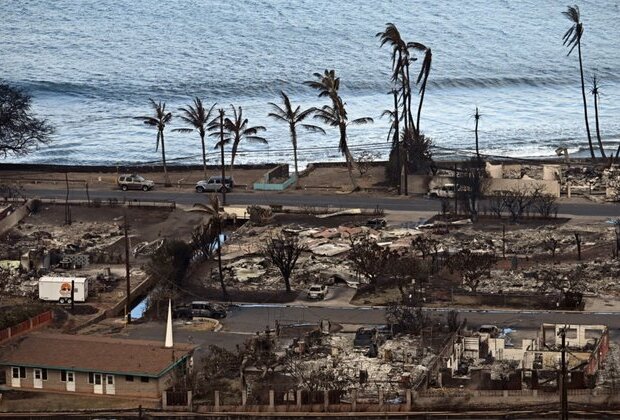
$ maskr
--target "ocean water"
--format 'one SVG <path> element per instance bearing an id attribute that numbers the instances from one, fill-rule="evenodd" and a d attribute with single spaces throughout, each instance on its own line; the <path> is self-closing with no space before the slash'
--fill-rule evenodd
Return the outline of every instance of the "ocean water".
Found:
<path id="1" fill-rule="evenodd" d="M 369 150 L 384 156 L 387 151 L 387 120 L 378 118 L 382 110 L 391 106 L 390 53 L 374 36 L 389 22 L 395 22 L 405 40 L 422 42 L 433 49 L 433 62 L 420 127 L 437 144 L 436 155 L 448 156 L 473 150 L 474 107 L 481 108 L 480 145 L 485 154 L 508 156 L 551 156 L 559 145 L 568 147 L 571 152 L 582 155 L 587 145 L 582 110 L 577 54 L 567 57 L 561 38 L 570 24 L 561 14 L 567 2 L 551 0 L 491 1 L 391 1 L 357 0 L 352 2 L 263 0 L 155 1 L 0 0 L 0 79 L 30 91 L 36 112 L 50 120 L 58 129 L 51 144 L 24 158 L 6 161 L 107 164 L 157 161 L 161 157 L 155 150 L 155 131 L 131 118 L 150 113 L 148 98 L 165 101 L 172 112 L 196 96 L 229 110 L 230 104 L 242 105 L 251 125 L 266 125 L 269 145 L 243 144 L 237 162 L 283 161 L 292 159 L 287 127 L 268 118 L 268 101 L 279 102 L 279 90 L 287 91 L 294 102 L 306 107 L 325 103 L 302 83 L 325 69 L 335 69 L 341 78 L 342 93 L 351 117 L 375 117 L 375 124 L 349 128 L 349 142 L 355 151 Z M 620 141 L 620 29 L 620 3 L 616 0 L 588 0 L 580 3 L 585 32 L 582 42 L 587 79 L 596 71 L 601 81 L 600 122 L 605 144 L 614 151 Z M 327 135 L 299 133 L 300 161 L 337 160 L 338 132 L 329 129 Z M 196 134 L 166 133 L 167 158 L 180 163 L 199 163 L 200 145 Z M 591 126 L 594 131 L 592 99 L 589 95 Z M 217 163 L 217 154 L 212 152 L 209 159 Z M 169 128 L 182 127 L 178 119 Z"/>

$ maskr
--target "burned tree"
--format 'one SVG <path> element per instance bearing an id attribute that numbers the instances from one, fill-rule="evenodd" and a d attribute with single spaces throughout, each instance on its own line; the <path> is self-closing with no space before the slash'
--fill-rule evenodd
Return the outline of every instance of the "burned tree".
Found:
<path id="1" fill-rule="evenodd" d="M 585 291 L 587 283 L 587 278 L 585 275 L 585 266 L 580 265 L 566 274 L 556 270 L 543 270 L 538 273 L 538 278 L 540 282 L 539 290 L 542 292 L 553 291 L 559 292 L 560 296 L 560 300 L 558 304 L 563 307 L 572 308 L 578 308 L 581 304 L 583 297 L 583 292 Z"/>
<path id="2" fill-rule="evenodd" d="M 195 253 L 203 260 L 209 260 L 213 255 L 217 249 L 218 232 L 212 220 L 209 220 L 206 224 L 202 224 L 195 229 L 192 233 L 192 238 L 191 245 Z"/>
<path id="3" fill-rule="evenodd" d="M 386 274 L 389 278 L 397 287 L 403 300 L 407 300 L 409 295 L 417 295 L 415 287 L 427 281 L 430 274 L 430 264 L 410 256 L 403 256 L 395 252 L 391 252 L 388 257 L 388 261 L 386 265 Z M 412 292 L 411 288 L 415 289 Z"/>
<path id="4" fill-rule="evenodd" d="M 146 271 L 157 278 L 161 284 L 169 287 L 182 284 L 189 266 L 193 252 L 191 246 L 185 242 L 180 240 L 167 240 L 155 251 L 146 267 Z"/>
<path id="5" fill-rule="evenodd" d="M 21 90 L 12 87 L 6 84 L 0 83 L 0 156 L 5 157 L 10 155 L 17 156 L 25 156 L 40 145 L 48 143 L 54 130 L 47 120 L 38 119 L 33 116 L 31 110 L 31 97 Z"/>
<path id="6" fill-rule="evenodd" d="M 532 206 L 540 216 L 544 218 L 557 217 L 557 214 L 559 207 L 557 203 L 557 199 L 554 195 L 540 192 L 542 191 L 538 190 L 534 192 L 532 200 Z"/>
<path id="7" fill-rule="evenodd" d="M 479 204 L 487 188 L 488 182 L 486 178 L 486 172 L 480 160 L 473 159 L 464 165 L 458 177 L 457 182 L 459 188 L 456 193 L 458 198 L 463 203 L 463 207 L 466 208 L 472 220 L 474 221 L 478 220 Z"/>
<path id="8" fill-rule="evenodd" d="M 438 251 L 438 247 L 439 243 L 432 238 L 422 235 L 417 235 L 412 239 L 411 244 L 413 250 L 419 252 L 423 260 L 432 253 L 436 254 Z"/>
<path id="9" fill-rule="evenodd" d="M 419 335 L 422 330 L 430 323 L 430 319 L 422 310 L 421 306 L 410 305 L 403 302 L 390 302 L 386 309 L 386 318 L 387 322 L 395 327 L 397 331 L 408 334 Z"/>
<path id="10" fill-rule="evenodd" d="M 348 254 L 348 260 L 352 263 L 356 270 L 368 280 L 371 287 L 374 289 L 379 278 L 385 271 L 388 262 L 390 258 L 390 250 L 379 246 L 375 240 L 367 235 L 356 241 L 351 237 L 351 248 Z"/>
<path id="11" fill-rule="evenodd" d="M 284 281 L 287 292 L 291 292 L 290 278 L 295 268 L 298 259 L 302 252 L 306 250 L 305 246 L 301 244 L 297 236 L 280 233 L 275 236 L 270 237 L 267 241 L 262 250 L 263 255 L 274 265 L 278 268 Z"/>
<path id="12" fill-rule="evenodd" d="M 555 260 L 556 253 L 559 243 L 559 242 L 556 238 L 552 237 L 549 237 L 543 241 L 543 247 L 547 250 L 549 250 L 552 254 L 552 258 L 554 258 Z"/>
<path id="13" fill-rule="evenodd" d="M 462 281 L 465 286 L 469 287 L 472 292 L 476 292 L 481 280 L 482 276 L 490 274 L 490 270 L 498 260 L 494 254 L 482 253 L 473 253 L 468 249 L 464 249 L 449 257 L 447 262 L 448 266 L 451 271 L 457 271 L 461 275 Z"/>

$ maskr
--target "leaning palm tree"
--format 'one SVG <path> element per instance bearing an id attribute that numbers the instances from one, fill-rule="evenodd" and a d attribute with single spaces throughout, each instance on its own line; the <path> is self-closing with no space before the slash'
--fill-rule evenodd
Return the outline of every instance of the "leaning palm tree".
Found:
<path id="1" fill-rule="evenodd" d="M 210 218 L 211 225 L 215 230 L 217 234 L 216 236 L 218 265 L 219 279 L 222 292 L 223 300 L 228 301 L 229 297 L 224 280 L 221 253 L 221 248 L 222 244 L 221 241 L 223 220 L 222 209 L 217 195 L 213 194 L 209 196 L 209 204 L 196 203 L 193 207 L 194 210 L 206 213 Z"/>
<path id="2" fill-rule="evenodd" d="M 294 158 L 295 174 L 298 179 L 299 176 L 297 150 L 297 126 L 299 125 L 309 131 L 325 134 L 324 129 L 315 125 L 302 123 L 303 121 L 315 112 L 315 108 L 309 108 L 302 111 L 300 106 L 294 107 L 291 103 L 289 97 L 282 91 L 280 92 L 283 102 L 282 106 L 270 102 L 269 104 L 272 108 L 272 112 L 267 115 L 278 121 L 283 122 L 288 124 L 293 148 Z"/>
<path id="3" fill-rule="evenodd" d="M 182 114 L 180 117 L 190 128 L 178 128 L 171 131 L 189 133 L 194 131 L 198 131 L 201 140 L 204 177 L 207 178 L 207 165 L 205 140 L 205 136 L 211 119 L 212 112 L 216 104 L 213 104 L 209 110 L 205 109 L 200 99 L 196 97 L 193 104 L 183 108 L 179 108 Z"/>
<path id="4" fill-rule="evenodd" d="M 267 144 L 267 140 L 263 137 L 259 136 L 258 133 L 266 130 L 266 128 L 262 126 L 248 126 L 248 118 L 243 119 L 243 112 L 240 105 L 237 110 L 234 105 L 230 105 L 233 113 L 233 118 L 225 118 L 224 123 L 224 128 L 227 132 L 228 138 L 232 144 L 230 170 L 232 172 L 233 167 L 239 144 L 243 140 Z"/>
<path id="5" fill-rule="evenodd" d="M 594 102 L 596 131 L 597 139 L 602 158 L 606 158 L 606 155 L 604 149 L 600 132 L 599 117 L 599 111 L 598 107 L 599 103 L 600 87 L 596 75 L 594 75 L 592 79 L 592 87 L 590 91 L 594 98 Z"/>
<path id="6" fill-rule="evenodd" d="M 431 48 L 427 47 L 421 43 L 413 42 L 408 44 L 408 48 L 424 52 L 424 58 L 422 62 L 421 68 L 417 79 L 416 84 L 420 85 L 419 93 L 420 95 L 420 99 L 418 107 L 416 125 L 416 131 L 419 136 L 420 132 L 420 117 L 426 89 L 428 77 L 430 73 L 432 62 L 432 53 Z"/>
<path id="7" fill-rule="evenodd" d="M 347 127 L 350 125 L 358 125 L 372 123 L 373 119 L 368 117 L 360 118 L 349 121 L 344 103 L 339 95 L 340 80 L 335 74 L 334 70 L 325 70 L 323 74 L 319 73 L 314 73 L 316 80 L 304 82 L 309 86 L 319 91 L 318 97 L 323 97 L 328 96 L 333 105 L 325 105 L 321 108 L 316 110 L 314 114 L 315 118 L 332 127 L 337 127 L 340 133 L 339 150 L 345 158 L 351 182 L 354 190 L 358 189 L 357 183 L 353 175 L 353 157 L 348 146 L 347 137 Z"/>
<path id="8" fill-rule="evenodd" d="M 166 112 L 165 108 L 166 104 L 161 102 L 156 102 L 152 99 L 149 99 L 151 105 L 155 112 L 153 116 L 147 116 L 133 117 L 136 119 L 143 121 L 144 124 L 151 126 L 156 127 L 157 131 L 157 135 L 156 152 L 158 149 L 161 142 L 162 163 L 163 163 L 165 186 L 171 186 L 170 180 L 168 176 L 166 163 L 165 152 L 164 131 L 166 124 L 170 122 L 172 118 L 172 114 L 170 112 Z"/>
<path id="9" fill-rule="evenodd" d="M 581 38 L 583 34 L 583 25 L 580 19 L 580 13 L 578 5 L 568 6 L 566 11 L 561 13 L 573 24 L 566 32 L 563 37 L 563 45 L 564 45 L 570 48 L 567 55 L 571 54 L 575 48 L 577 48 L 579 61 L 581 85 L 585 123 L 588 139 L 590 153 L 592 158 L 595 158 L 594 150 L 589 125 L 585 87 L 583 67 L 581 47 Z"/>

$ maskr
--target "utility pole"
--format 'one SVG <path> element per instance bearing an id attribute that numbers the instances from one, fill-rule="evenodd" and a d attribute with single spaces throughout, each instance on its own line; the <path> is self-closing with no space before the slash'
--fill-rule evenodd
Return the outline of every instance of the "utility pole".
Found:
<path id="1" fill-rule="evenodd" d="M 454 169 L 454 210 L 455 216 L 458 215 L 458 193 L 457 195 L 458 187 L 458 180 L 457 165 L 455 162 Z"/>
<path id="2" fill-rule="evenodd" d="M 73 279 L 71 282 L 71 310 L 73 314 L 74 312 L 75 292 L 75 282 Z"/>
<path id="3" fill-rule="evenodd" d="M 130 286 L 130 274 L 129 251 L 129 244 L 128 231 L 126 211 L 125 210 L 124 217 L 124 225 L 123 229 L 124 233 L 125 251 L 125 258 L 126 280 L 126 300 L 125 309 L 127 324 L 131 324 L 131 308 L 130 295 L 131 291 Z"/>
<path id="4" fill-rule="evenodd" d="M 221 168 L 222 186 L 221 190 L 222 194 L 222 205 L 226 205 L 226 188 L 225 167 L 224 144 L 224 116 L 225 112 L 224 109 L 219 109 L 219 117 L 220 139 L 221 163 Z"/>
<path id="5" fill-rule="evenodd" d="M 71 210 L 69 204 L 69 187 L 68 174 L 66 171 L 65 173 L 66 189 L 65 210 L 65 224 L 70 226 L 72 222 L 71 217 Z"/>
<path id="6" fill-rule="evenodd" d="M 401 195 L 402 191 L 401 180 L 402 182 L 402 175 L 401 154 L 400 135 L 399 128 L 398 105 L 398 90 L 393 90 L 394 102 L 394 137 L 393 144 L 396 148 L 396 162 L 398 173 L 397 187 L 398 189 L 398 195 Z"/>
<path id="7" fill-rule="evenodd" d="M 561 337 L 561 396 L 560 419 L 563 420 L 568 420 L 568 398 L 567 389 L 568 383 L 567 374 L 566 351 L 566 334 L 567 326 L 562 327 L 558 333 Z"/>

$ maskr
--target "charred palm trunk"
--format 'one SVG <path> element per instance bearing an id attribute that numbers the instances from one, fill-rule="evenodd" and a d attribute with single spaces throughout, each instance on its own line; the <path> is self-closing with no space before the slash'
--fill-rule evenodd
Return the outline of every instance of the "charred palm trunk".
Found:
<path id="1" fill-rule="evenodd" d="M 599 119 L 598 104 L 598 92 L 593 95 L 594 97 L 595 121 L 595 125 L 597 137 L 597 139 L 602 158 L 606 158 L 606 154 L 605 154 L 601 136 L 600 131 Z"/>
<path id="2" fill-rule="evenodd" d="M 401 156 L 400 139 L 399 124 L 398 101 L 398 93 L 396 90 L 393 92 L 394 100 L 394 137 L 392 146 L 396 153 L 397 179 L 397 183 L 398 195 L 402 194 L 401 187 L 402 173 Z"/>
<path id="3" fill-rule="evenodd" d="M 202 150 L 203 167 L 204 175 L 204 179 L 208 179 L 207 174 L 207 167 L 206 152 L 205 141 L 204 136 L 205 138 L 205 132 L 201 129 L 200 134 Z"/>
<path id="4" fill-rule="evenodd" d="M 221 163 L 221 169 L 222 185 L 223 187 L 221 191 L 222 195 L 222 205 L 226 205 L 226 189 L 225 166 L 224 143 L 224 128 L 223 123 L 224 115 L 224 111 L 220 108 L 220 120 L 219 124 L 220 128 L 220 141 Z"/>
<path id="5" fill-rule="evenodd" d="M 294 124 L 290 124 L 291 139 L 293 148 L 294 158 L 294 164 L 295 174 L 298 181 L 299 175 L 298 167 L 297 146 L 297 141 L 296 130 Z"/>
<path id="6" fill-rule="evenodd" d="M 168 175 L 166 162 L 165 151 L 165 147 L 164 134 L 163 129 L 159 131 L 160 135 L 161 145 L 162 157 L 162 159 L 164 174 L 165 187 L 170 187 L 171 183 Z"/>
<path id="7" fill-rule="evenodd" d="M 342 122 L 340 124 L 340 136 L 341 150 L 345 157 L 347 168 L 353 189 L 353 191 L 357 191 L 359 187 L 355 179 L 353 172 L 353 157 L 350 151 L 346 142 L 346 123 Z"/>
<path id="8" fill-rule="evenodd" d="M 222 244 L 221 239 L 222 232 L 221 227 L 221 221 L 218 221 L 217 239 L 218 257 L 218 269 L 220 285 L 221 286 L 223 299 L 225 301 L 230 301 L 229 296 L 225 285 L 223 271 L 221 255 L 221 248 Z M 219 218 L 219 215 L 215 216 Z"/>
<path id="9" fill-rule="evenodd" d="M 589 147 L 591 158 L 594 159 L 595 155 L 593 146 L 589 124 L 588 114 L 587 109 L 587 105 L 585 89 L 584 73 L 583 72 L 582 56 L 580 40 L 579 40 L 577 45 L 578 47 L 578 52 L 580 71 L 581 86 L 583 103 L 584 115 Z"/>

